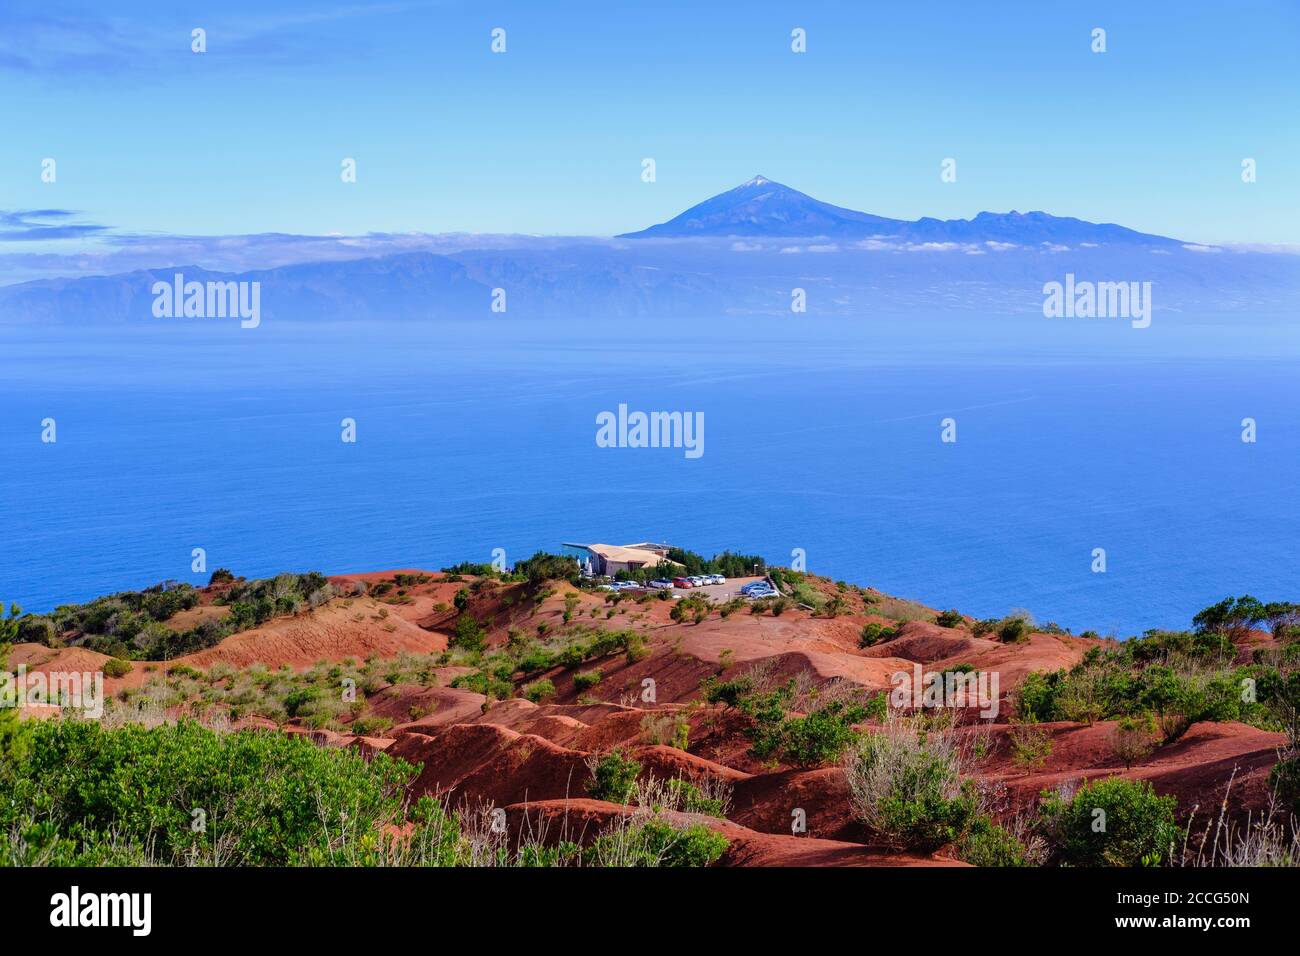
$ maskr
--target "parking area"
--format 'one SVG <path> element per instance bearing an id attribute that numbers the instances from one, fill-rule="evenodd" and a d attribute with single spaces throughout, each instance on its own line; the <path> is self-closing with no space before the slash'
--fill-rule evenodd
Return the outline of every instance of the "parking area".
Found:
<path id="1" fill-rule="evenodd" d="M 690 594 L 697 593 L 702 594 L 714 601 L 724 602 L 734 597 L 743 596 L 740 589 L 752 583 L 766 581 L 763 576 L 746 576 L 737 578 L 728 578 L 726 583 L 697 586 L 686 588 L 675 587 L 670 590 L 674 597 L 683 597 Z"/>
<path id="2" fill-rule="evenodd" d="M 761 576 L 744 576 L 736 578 L 728 578 L 726 583 L 695 586 L 689 588 L 673 587 L 669 592 L 674 598 L 682 598 L 692 594 L 701 594 L 715 602 L 722 603 L 737 597 L 746 597 L 741 590 L 745 586 L 756 583 L 766 582 L 766 578 Z M 613 582 L 599 586 L 605 590 L 626 589 L 632 593 L 642 593 L 648 590 L 657 590 L 626 583 Z"/>
<path id="3" fill-rule="evenodd" d="M 685 595 L 693 593 L 700 593 L 717 602 L 724 602 L 740 595 L 739 589 L 743 586 L 756 581 L 765 580 L 761 577 L 747 576 L 738 578 L 728 578 L 726 584 L 712 585 L 688 589 L 674 588 L 675 592 L 680 595 Z"/>

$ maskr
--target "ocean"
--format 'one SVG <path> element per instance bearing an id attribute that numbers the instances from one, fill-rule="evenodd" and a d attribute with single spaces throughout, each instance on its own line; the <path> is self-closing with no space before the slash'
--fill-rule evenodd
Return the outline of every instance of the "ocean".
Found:
<path id="1" fill-rule="evenodd" d="M 201 583 L 218 566 L 252 577 L 292 570 L 332 573 L 489 560 L 497 547 L 512 561 L 569 542 L 665 541 L 707 554 L 731 548 L 786 565 L 799 548 L 810 571 L 985 618 L 1027 608 L 1039 621 L 1126 637 L 1150 628 L 1185 628 L 1197 610 L 1230 594 L 1250 593 L 1263 600 L 1300 599 L 1300 382 L 1297 339 L 1288 316 L 1157 316 L 1151 328 L 1026 316 L 882 316 L 826 323 L 801 316 L 702 318 L 700 322 L 527 323 L 498 316 L 465 323 L 240 327 L 226 320 L 179 320 L 127 328 L 0 328 L 7 359 L 0 387 L 0 599 L 35 611 L 168 579 Z M 681 448 L 598 447 L 596 415 L 631 410 L 703 413 L 703 454 L 689 458 Z M 206 551 L 207 573 L 191 572 L 194 548 Z M 356 442 L 342 442 L 343 419 L 355 419 Z M 941 441 L 944 418 L 955 421 L 956 442 Z M 46 418 L 55 419 L 56 442 L 41 441 Z M 1246 418 L 1255 420 L 1256 441 L 1241 441 Z M 1096 573 L 1095 548 L 1105 551 L 1105 572 Z"/>

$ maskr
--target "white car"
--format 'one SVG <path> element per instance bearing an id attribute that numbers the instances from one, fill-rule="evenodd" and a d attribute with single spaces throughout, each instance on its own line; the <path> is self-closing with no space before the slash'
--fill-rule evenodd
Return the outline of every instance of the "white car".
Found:
<path id="1" fill-rule="evenodd" d="M 727 579 L 722 574 L 713 574 L 708 576 L 711 584 L 727 584 Z"/>
<path id="2" fill-rule="evenodd" d="M 649 587 L 656 589 L 671 589 L 675 586 L 671 580 L 658 579 L 650 582 Z"/>
<path id="3" fill-rule="evenodd" d="M 704 586 L 711 583 L 706 577 L 697 575 L 688 577 L 693 586 L 698 587 Z"/>

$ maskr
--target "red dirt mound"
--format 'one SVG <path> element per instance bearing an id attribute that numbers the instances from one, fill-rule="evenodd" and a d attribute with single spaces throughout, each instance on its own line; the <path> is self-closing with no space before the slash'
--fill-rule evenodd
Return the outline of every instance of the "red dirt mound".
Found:
<path id="1" fill-rule="evenodd" d="M 242 669 L 258 662 L 273 668 L 283 665 L 304 669 L 321 660 L 335 661 L 350 658 L 391 657 L 403 652 L 436 653 L 446 650 L 446 637 L 429 632 L 394 614 L 384 605 L 368 598 L 354 600 L 336 599 L 326 606 L 302 615 L 274 619 L 259 627 L 228 637 L 216 646 L 179 659 L 195 667 L 206 668 L 220 661 Z"/>
<path id="2" fill-rule="evenodd" d="M 801 836 L 757 832 L 730 821 L 696 814 L 666 813 L 661 818 L 678 826 L 702 824 L 715 830 L 728 839 L 730 847 L 719 862 L 722 866 L 963 866 L 967 865 L 951 860 L 877 850 L 859 844 Z M 568 840 L 582 844 L 590 843 L 600 832 L 629 817 L 634 824 L 639 812 L 634 808 L 588 799 L 571 799 L 527 802 L 506 807 L 507 825 L 512 833 L 531 836 L 549 842 Z"/>

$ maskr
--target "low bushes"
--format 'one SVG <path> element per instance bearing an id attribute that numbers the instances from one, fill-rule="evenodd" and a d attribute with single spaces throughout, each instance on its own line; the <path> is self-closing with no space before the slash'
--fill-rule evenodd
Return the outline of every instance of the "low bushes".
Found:
<path id="1" fill-rule="evenodd" d="M 678 828 L 660 819 L 650 818 L 599 836 L 582 854 L 583 864 L 608 867 L 639 867 L 654 866 L 677 867 L 704 867 L 716 862 L 729 848 L 729 840 L 702 823 Z"/>
<path id="2" fill-rule="evenodd" d="M 919 721 L 891 716 L 879 731 L 865 736 L 859 749 L 851 757 L 846 768 L 852 804 L 857 816 L 888 842 L 927 853 L 963 838 L 980 814 L 980 796 L 974 783 L 962 778 L 969 759 L 952 731 L 926 732 Z"/>
<path id="3" fill-rule="evenodd" d="M 1047 863 L 1072 866 L 1150 866 L 1178 861 L 1185 835 L 1176 822 L 1177 803 L 1172 796 L 1158 796 L 1149 783 L 1117 777 L 1088 783 L 1077 791 L 1043 792 L 1036 817 L 1017 817 L 1011 830 L 999 825 L 987 810 L 994 793 L 981 791 L 966 775 L 971 762 L 968 740 L 951 730 L 931 730 L 922 719 L 891 716 L 879 731 L 866 736 L 845 766 L 854 813 L 888 844 L 927 853 L 951 844 L 962 859 L 979 866 L 1020 866 Z"/>
<path id="4" fill-rule="evenodd" d="M 103 865 L 180 864 L 200 861 L 223 865 L 294 865 L 340 863 L 342 845 L 351 840 L 377 847 L 382 826 L 399 818 L 402 790 L 418 768 L 376 753 L 368 762 L 350 751 L 321 748 L 305 740 L 276 733 L 217 734 L 189 721 L 147 729 L 135 724 L 108 731 L 89 721 L 37 721 L 21 758 L 0 770 L 0 783 L 13 795 L 0 806 L 0 834 L 6 835 L 7 863 L 21 865 Z"/>
<path id="5" fill-rule="evenodd" d="M 1054 673 L 1029 673 L 1019 687 L 1017 712 L 1021 719 L 1043 721 L 1063 720 L 1087 723 L 1128 717 L 1137 720 L 1153 720 L 1163 741 L 1175 740 L 1193 723 L 1200 721 L 1240 721 L 1267 729 L 1286 729 L 1288 705 L 1277 703 L 1286 697 L 1286 671 L 1254 664 L 1234 665 L 1232 655 L 1225 655 L 1216 638 L 1179 633 L 1153 633 L 1144 638 L 1135 638 L 1111 649 L 1092 648 L 1075 667 Z M 1257 684 L 1256 694 L 1243 692 Z"/>
<path id="6" fill-rule="evenodd" d="M 959 858 L 972 865 L 983 867 L 1022 867 L 1032 865 L 1029 851 L 1023 842 L 988 816 L 981 815 L 975 818 L 967 830 L 959 839 L 957 846 Z"/>
<path id="7" fill-rule="evenodd" d="M 525 835 L 512 842 L 478 813 L 454 813 L 426 794 L 406 808 L 402 792 L 420 768 L 378 752 L 365 759 L 352 751 L 318 747 L 301 738 L 270 732 L 215 733 L 189 721 L 146 729 L 136 724 L 109 730 L 96 723 L 68 720 L 33 721 L 24 730 L 23 747 L 5 750 L 0 769 L 0 865 L 41 866 L 135 865 L 306 866 L 705 866 L 716 862 L 728 848 L 726 839 L 702 824 L 683 826 L 642 811 L 608 825 L 586 850 L 566 841 L 552 846 Z"/>
<path id="8" fill-rule="evenodd" d="M 1172 862 L 1184 838 L 1184 833 L 1175 821 L 1176 801 L 1172 796 L 1158 796 L 1148 782 L 1111 778 L 1086 784 L 1072 795 L 1059 793 L 1045 794 L 1040 806 L 1040 824 L 1048 839 L 1053 860 L 1064 865 L 1081 866 L 1155 866 Z"/>
<path id="9" fill-rule="evenodd" d="M 449 641 L 450 646 L 469 651 L 483 651 L 486 646 L 486 635 L 482 626 L 469 614 L 463 613 L 457 618 L 453 636 Z"/>
<path id="10" fill-rule="evenodd" d="M 594 759 L 590 764 L 591 778 L 587 785 L 587 792 L 594 799 L 618 803 L 628 803 L 634 791 L 637 777 L 640 773 L 642 768 L 639 762 L 625 756 L 621 750 L 615 750 L 605 756 Z"/>
<path id="11" fill-rule="evenodd" d="M 859 646 L 865 648 L 890 640 L 897 636 L 897 629 L 888 627 L 875 622 L 868 622 L 862 626 L 859 638 Z"/>
<path id="12" fill-rule="evenodd" d="M 535 704 L 539 704 L 543 701 L 555 696 L 556 692 L 553 682 L 549 679 L 541 679 L 525 686 L 524 694 L 527 699 Z"/>
<path id="13" fill-rule="evenodd" d="M 103 668 L 103 672 L 106 677 L 113 678 L 121 678 L 132 672 L 132 665 L 127 661 L 116 658 L 112 658 L 104 662 Z"/>
<path id="14" fill-rule="evenodd" d="M 1032 722 L 1013 722 L 1008 734 L 1013 762 L 1026 772 L 1041 768 L 1053 751 L 1053 745 L 1051 737 L 1047 730 Z"/>

